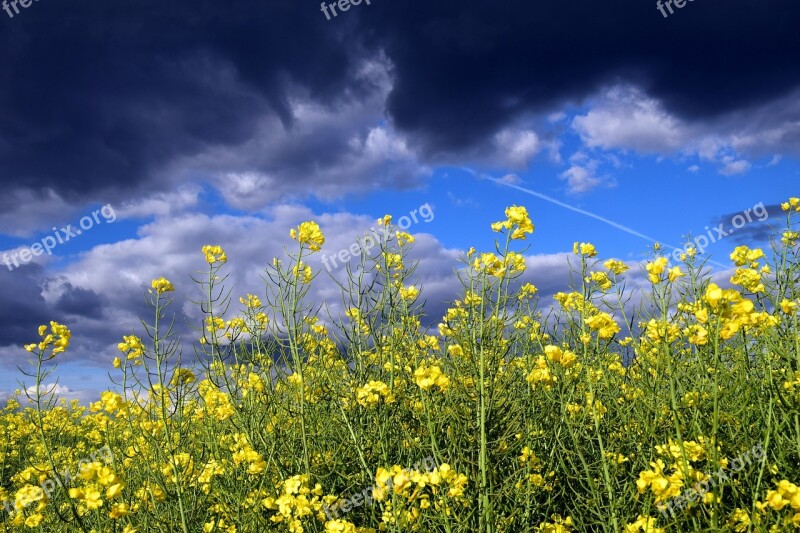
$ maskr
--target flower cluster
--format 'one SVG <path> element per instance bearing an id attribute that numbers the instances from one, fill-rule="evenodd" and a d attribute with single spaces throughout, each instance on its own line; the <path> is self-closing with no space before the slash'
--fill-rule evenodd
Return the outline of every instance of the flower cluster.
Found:
<path id="1" fill-rule="evenodd" d="M 298 241 L 302 245 L 308 245 L 308 248 L 312 251 L 319 251 L 325 242 L 325 238 L 318 224 L 313 221 L 301 222 L 297 229 L 291 229 L 290 234 L 291 238 Z"/>
<path id="2" fill-rule="evenodd" d="M 48 326 L 44 325 L 39 326 L 38 333 L 42 340 L 38 343 L 29 344 L 24 347 L 26 351 L 31 352 L 38 348 L 39 352 L 43 353 L 47 348 L 51 348 L 51 358 L 66 351 L 70 344 L 71 334 L 70 330 L 65 326 L 51 320 L 48 333 Z"/>
<path id="3" fill-rule="evenodd" d="M 38 395 L 43 388 L 54 391 L 56 364 L 41 364 L 70 347 L 71 330 L 55 322 L 39 327 L 39 341 L 26 345 L 34 368 L 23 370 L 34 379 L 0 409 L 0 429 L 5 437 L 0 516 L 6 531 L 194 531 L 235 533 L 245 531 L 365 533 L 411 531 L 581 532 L 602 529 L 627 532 L 706 531 L 788 531 L 800 527 L 800 465 L 796 462 L 800 400 L 800 248 L 799 198 L 783 203 L 788 215 L 770 251 L 739 245 L 730 256 L 735 267 L 727 277 L 712 271 L 691 248 L 678 258 L 655 258 L 642 265 L 605 258 L 593 243 L 574 243 L 569 285 L 554 294 L 540 290 L 523 242 L 535 229 L 525 208 L 512 205 L 492 228 L 507 235 L 489 253 L 467 250 L 457 276 L 462 288 L 432 325 L 426 301 L 435 301 L 420 282 L 412 235 L 394 230 L 391 215 L 379 219 L 387 237 L 339 281 L 342 295 L 325 294 L 326 302 L 312 302 L 314 275 L 308 257 L 326 242 L 318 224 L 305 221 L 289 233 L 300 246 L 267 268 L 266 289 L 230 295 L 227 255 L 221 246 L 204 246 L 197 260 L 209 275 L 193 278 L 201 287 L 193 358 L 170 329 L 174 300 L 159 296 L 175 289 L 167 278 L 153 279 L 147 301 L 156 319 L 142 317 L 143 331 L 123 335 L 112 363 L 115 387 L 101 392 L 87 407 Z M 114 459 L 101 462 L 87 453 L 104 446 Z"/>
<path id="4" fill-rule="evenodd" d="M 492 230 L 498 232 L 504 229 L 511 231 L 510 238 L 513 240 L 526 240 L 526 234 L 532 234 L 534 230 L 534 225 L 533 225 L 525 207 L 515 205 L 505 209 L 506 220 L 497 222 L 491 225 Z"/>
<path id="5" fill-rule="evenodd" d="M 206 245 L 202 247 L 202 252 L 205 256 L 206 260 L 209 264 L 213 264 L 218 263 L 223 264 L 227 262 L 227 256 L 224 250 L 220 246 L 216 245 Z"/>

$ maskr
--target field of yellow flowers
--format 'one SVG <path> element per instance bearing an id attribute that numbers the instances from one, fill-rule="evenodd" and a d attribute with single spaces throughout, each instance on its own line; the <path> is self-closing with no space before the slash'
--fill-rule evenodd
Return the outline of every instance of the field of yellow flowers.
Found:
<path id="1" fill-rule="evenodd" d="M 771 251 L 739 246 L 730 257 L 737 267 L 726 289 L 712 282 L 703 258 L 690 248 L 676 265 L 656 256 L 642 267 L 651 287 L 639 305 L 631 305 L 624 261 L 600 259 L 593 244 L 575 243 L 572 292 L 556 294 L 554 308 L 539 308 L 536 287 L 519 279 L 525 268 L 524 245 L 535 229 L 524 207 L 512 206 L 492 228 L 498 236 L 493 252 L 468 251 L 457 273 L 464 289 L 435 329 L 426 330 L 421 290 L 412 283 L 417 265 L 408 258 L 415 237 L 400 230 L 351 270 L 341 288 L 344 316 L 331 317 L 307 296 L 316 276 L 307 262 L 326 242 L 318 224 L 306 221 L 290 231 L 297 248 L 267 268 L 263 295 L 232 295 L 225 289 L 227 257 L 221 246 L 204 246 L 205 274 L 195 278 L 204 296 L 198 303 L 206 319 L 197 330 L 196 354 L 181 359 L 169 307 L 175 290 L 167 278 L 153 280 L 149 298 L 152 311 L 138 335 L 124 336 L 111 371 L 118 386 L 89 406 L 56 402 L 43 385 L 71 341 L 68 326 L 52 323 L 32 335 L 29 397 L 22 405 L 12 399 L 0 413 L 2 433 L 0 492 L 4 531 L 133 532 L 530 532 L 786 531 L 800 528 L 800 411 L 799 234 L 796 230 L 800 199 L 785 202 L 786 228 L 776 231 Z M 389 215 L 378 222 L 392 226 Z"/>

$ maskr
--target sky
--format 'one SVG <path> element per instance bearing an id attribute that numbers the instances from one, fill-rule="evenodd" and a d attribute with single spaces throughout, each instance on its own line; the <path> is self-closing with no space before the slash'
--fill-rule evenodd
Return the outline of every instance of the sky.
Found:
<path id="1" fill-rule="evenodd" d="M 800 192 L 800 71 L 798 65 L 800 6 L 795 0 L 632 2 L 505 0 L 501 2 L 387 0 L 324 2 L 302 0 L 164 1 L 140 0 L 118 3 L 40 1 L 3 3 L 0 16 L 0 282 L 0 400 L 28 382 L 26 344 L 37 340 L 37 327 L 54 319 L 72 329 L 72 344 L 52 376 L 63 397 L 91 400 L 109 385 L 108 373 L 123 335 L 142 333 L 139 317 L 149 312 L 142 301 L 152 279 L 165 276 L 175 284 L 173 309 L 189 353 L 199 314 L 189 300 L 198 296 L 190 276 L 205 267 L 200 247 L 215 243 L 227 250 L 232 295 L 264 294 L 263 269 L 291 243 L 288 230 L 305 220 L 317 220 L 326 236 L 326 258 L 349 247 L 385 213 L 405 222 L 417 239 L 414 250 L 428 315 L 435 321 L 461 288 L 453 271 L 470 245 L 489 252 L 496 236 L 488 227 L 511 205 L 525 205 L 537 229 L 528 240 L 526 279 L 539 287 L 543 302 L 570 283 L 569 259 L 573 241 L 594 242 L 603 258 L 619 258 L 632 263 L 631 284 L 642 283 L 638 263 L 651 256 L 654 243 L 678 247 L 701 235 L 708 241 L 703 250 L 721 281 L 731 274 L 730 250 L 743 243 L 766 246 L 774 228 L 781 226 L 779 203 Z M 310 296 L 336 310 L 339 300 L 334 281 L 343 270 L 325 271 L 320 254 L 309 262 L 318 273 Z"/>

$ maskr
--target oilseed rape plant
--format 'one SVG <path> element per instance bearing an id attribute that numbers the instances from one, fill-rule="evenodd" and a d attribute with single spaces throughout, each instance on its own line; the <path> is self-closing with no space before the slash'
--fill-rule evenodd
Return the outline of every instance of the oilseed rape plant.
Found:
<path id="1" fill-rule="evenodd" d="M 640 266 L 605 257 L 592 243 L 574 243 L 572 287 L 541 303 L 535 279 L 525 282 L 526 250 L 536 229 L 526 208 L 512 205 L 492 228 L 496 239 L 489 251 L 468 249 L 456 274 L 463 288 L 439 320 L 426 318 L 417 262 L 409 258 L 414 236 L 394 229 L 341 281 L 342 315 L 322 314 L 325 307 L 308 296 L 318 277 L 310 258 L 326 245 L 322 227 L 310 220 L 289 231 L 294 248 L 268 262 L 263 293 L 232 296 L 226 285 L 230 260 L 221 245 L 205 245 L 198 255 L 201 320 L 194 335 L 195 358 L 181 357 L 183 341 L 174 330 L 171 305 L 180 295 L 168 278 L 154 279 L 146 297 L 150 310 L 140 330 L 124 335 L 109 369 L 116 385 L 88 406 L 57 401 L 47 383 L 72 338 L 67 324 L 42 325 L 29 345 L 27 404 L 11 399 L 0 413 L 5 445 L 0 451 L 2 516 L 4 531 L 103 532 L 438 532 L 501 533 L 548 532 L 787 531 L 800 528 L 800 233 L 797 226 L 800 198 L 782 204 L 787 220 L 767 250 L 740 246 L 731 255 L 734 266 L 724 279 L 711 273 L 701 253 L 689 248 L 677 262 L 656 255 Z M 109 461 L 77 465 L 96 449 L 108 450 Z M 392 228 L 388 214 L 380 223 Z"/>

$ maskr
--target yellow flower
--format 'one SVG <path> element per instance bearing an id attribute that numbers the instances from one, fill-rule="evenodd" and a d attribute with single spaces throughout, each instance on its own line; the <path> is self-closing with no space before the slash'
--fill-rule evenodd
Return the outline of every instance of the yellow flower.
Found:
<path id="1" fill-rule="evenodd" d="M 15 506 L 20 509 L 23 509 L 33 503 L 38 502 L 43 500 L 45 496 L 42 488 L 31 485 L 26 485 L 17 491 L 15 497 Z"/>
<path id="2" fill-rule="evenodd" d="M 100 404 L 102 404 L 102 408 L 106 411 L 110 413 L 114 413 L 125 407 L 125 403 L 123 399 L 120 395 L 115 393 L 111 391 L 104 391 L 101 395 L 101 399 Z"/>
<path id="3" fill-rule="evenodd" d="M 379 381 L 371 380 L 362 387 L 356 388 L 356 402 L 365 407 L 370 407 L 376 405 L 381 402 L 389 404 L 394 402 L 394 396 L 386 383 Z"/>
<path id="4" fill-rule="evenodd" d="M 31 352 L 37 347 L 42 352 L 48 347 L 52 345 L 51 357 L 64 352 L 70 344 L 71 334 L 70 330 L 65 326 L 51 320 L 50 325 L 50 333 L 47 333 L 47 326 L 43 325 L 39 327 L 38 332 L 42 339 L 38 344 L 31 344 L 25 345 L 26 351 Z"/>
<path id="5" fill-rule="evenodd" d="M 135 359 L 142 355 L 144 350 L 143 344 L 140 338 L 134 335 L 123 336 L 123 342 L 118 344 L 118 350 L 127 356 L 127 359 Z"/>
<path id="6" fill-rule="evenodd" d="M 780 303 L 781 310 L 786 314 L 790 315 L 795 313 L 798 307 L 798 303 L 795 301 L 791 301 L 784 298 Z"/>
<path id="7" fill-rule="evenodd" d="M 548 345 L 543 349 L 548 360 L 560 363 L 562 365 L 567 368 L 571 367 L 577 359 L 576 355 L 571 351 L 562 351 L 559 347 L 552 345 Z"/>
<path id="8" fill-rule="evenodd" d="M 450 380 L 442 371 L 440 366 L 427 366 L 424 364 L 414 372 L 415 383 L 423 390 L 429 390 L 434 386 L 438 387 L 440 391 L 446 391 L 450 385 Z"/>
<path id="9" fill-rule="evenodd" d="M 245 304 L 249 309 L 260 308 L 262 304 L 258 296 L 251 294 L 247 294 L 246 298 L 241 296 L 239 299 L 240 303 Z"/>
<path id="10" fill-rule="evenodd" d="M 415 242 L 415 238 L 410 234 L 406 232 L 398 231 L 396 233 L 397 242 L 399 246 L 403 246 L 407 244 L 412 244 Z"/>
<path id="11" fill-rule="evenodd" d="M 532 234 L 534 230 L 534 226 L 531 221 L 525 207 L 519 206 L 510 206 L 505 212 L 509 222 L 516 226 L 516 228 L 511 235 L 511 239 L 525 240 L 525 234 Z"/>
<path id="12" fill-rule="evenodd" d="M 774 510 L 777 511 L 781 511 L 785 506 L 789 504 L 789 501 L 783 498 L 783 496 L 777 491 L 773 490 L 769 490 L 765 499 L 766 504 Z"/>
<path id="13" fill-rule="evenodd" d="M 524 283 L 521 287 L 517 298 L 521 300 L 533 297 L 538 291 L 537 287 L 530 283 Z"/>
<path id="14" fill-rule="evenodd" d="M 507 268 L 509 273 L 525 272 L 527 265 L 524 256 L 518 253 L 512 251 L 508 253 L 505 259 L 504 263 Z"/>
<path id="15" fill-rule="evenodd" d="M 742 266 L 748 263 L 751 263 L 759 259 L 764 257 L 764 253 L 762 249 L 758 248 L 752 250 L 746 246 L 737 246 L 730 255 L 730 259 L 734 262 L 736 266 Z"/>
<path id="16" fill-rule="evenodd" d="M 291 238 L 296 240 L 301 244 L 308 244 L 310 251 L 319 251 L 324 243 L 325 242 L 325 238 L 318 224 L 313 221 L 307 221 L 301 223 L 296 230 L 292 229 L 290 233 Z"/>
<path id="17" fill-rule="evenodd" d="M 724 296 L 723 290 L 720 287 L 713 283 L 710 283 L 706 290 L 705 297 L 706 302 L 712 309 L 716 309 Z"/>
<path id="18" fill-rule="evenodd" d="M 483 300 L 482 300 L 481 296 L 471 291 L 467 291 L 465 295 L 463 301 L 464 305 L 468 307 L 475 307 L 481 304 Z"/>
<path id="19" fill-rule="evenodd" d="M 85 488 L 69 488 L 69 494 L 70 498 L 79 500 L 88 510 L 94 510 L 102 507 L 104 503 L 102 499 L 102 495 L 98 489 L 94 486 L 90 486 Z"/>
<path id="20" fill-rule="evenodd" d="M 636 521 L 633 522 L 626 525 L 623 530 L 624 533 L 636 533 L 640 532 L 649 533 L 662 533 L 666 530 L 662 528 L 655 528 L 655 518 L 639 515 Z"/>
<path id="21" fill-rule="evenodd" d="M 598 332 L 598 336 L 603 339 L 611 339 L 615 334 L 620 332 L 620 328 L 614 320 L 612 316 L 605 312 L 601 312 L 585 319 L 586 325 L 590 327 L 593 330 Z"/>
<path id="22" fill-rule="evenodd" d="M 189 369 L 185 368 L 177 368 L 174 373 L 170 382 L 171 386 L 184 385 L 192 383 L 196 380 L 195 374 Z"/>
<path id="23" fill-rule="evenodd" d="M 699 324 L 693 324 L 688 327 L 684 330 L 684 334 L 687 336 L 690 343 L 700 346 L 706 345 L 708 342 L 708 332 L 705 327 Z"/>
<path id="24" fill-rule="evenodd" d="M 630 459 L 624 455 L 618 453 L 606 452 L 605 457 L 614 463 L 618 464 L 622 464 L 629 461 Z"/>
<path id="25" fill-rule="evenodd" d="M 575 242 L 573 246 L 573 252 L 576 254 L 580 253 L 582 255 L 588 258 L 597 257 L 597 251 L 594 245 L 590 243 L 581 243 Z"/>
<path id="26" fill-rule="evenodd" d="M 483 253 L 473 261 L 473 267 L 477 270 L 486 270 L 487 272 L 502 269 L 502 264 L 499 259 L 494 253 Z"/>
<path id="27" fill-rule="evenodd" d="M 651 283 L 657 283 L 660 281 L 660 277 L 663 273 L 667 267 L 668 259 L 664 257 L 660 257 L 653 262 L 647 264 L 645 267 L 648 273 L 648 278 Z"/>
<path id="28" fill-rule="evenodd" d="M 355 525 L 348 521 L 341 519 L 333 519 L 335 520 L 330 520 L 325 523 L 325 533 L 358 533 L 359 529 Z"/>
<path id="29" fill-rule="evenodd" d="M 570 528 L 573 524 L 571 517 L 567 516 L 566 519 L 562 519 L 559 515 L 553 515 L 551 518 L 554 522 L 546 522 L 539 524 L 538 529 L 539 533 L 568 533 L 572 530 Z"/>
<path id="30" fill-rule="evenodd" d="M 599 286 L 602 290 L 606 290 L 610 289 L 612 285 L 612 281 L 608 277 L 607 273 L 603 272 L 590 272 L 590 276 L 586 278 L 586 282 L 593 282 Z"/>
<path id="31" fill-rule="evenodd" d="M 737 268 L 735 274 L 730 278 L 731 284 L 739 285 L 751 292 L 756 293 L 765 291 L 765 287 L 761 281 L 761 276 L 757 270 L 750 268 Z"/>
<path id="32" fill-rule="evenodd" d="M 151 287 L 159 294 L 175 291 L 171 282 L 166 279 L 167 278 L 161 277 L 163 278 L 153 279 L 151 283 Z"/>
<path id="33" fill-rule="evenodd" d="M 619 260 L 613 259 L 608 260 L 604 263 L 604 267 L 611 272 L 617 275 L 619 275 L 629 270 L 629 267 Z"/>
<path id="34" fill-rule="evenodd" d="M 751 523 L 751 519 L 748 513 L 744 510 L 740 508 L 736 508 L 730 517 L 729 522 L 734 532 L 738 533 L 742 533 L 748 530 Z"/>
<path id="35" fill-rule="evenodd" d="M 26 527 L 31 528 L 35 528 L 39 526 L 43 520 L 43 515 L 39 513 L 35 513 L 27 517 L 24 522 Z"/>
<path id="36" fill-rule="evenodd" d="M 299 261 L 299 263 L 293 267 L 292 271 L 295 278 L 298 279 L 302 279 L 302 282 L 309 283 L 313 277 L 313 273 L 311 267 L 303 262 L 304 261 Z"/>
<path id="37" fill-rule="evenodd" d="M 510 230 L 514 228 L 510 236 L 512 240 L 526 240 L 526 234 L 533 234 L 534 226 L 532 223 L 525 207 L 515 205 L 506 208 L 505 213 L 507 220 L 493 223 L 491 227 L 493 231 L 498 232 L 504 229 Z"/>
<path id="38" fill-rule="evenodd" d="M 113 507 L 109 513 L 109 517 L 113 519 L 117 519 L 126 516 L 131 513 L 128 504 L 124 503 L 118 503 L 111 506 Z"/>
<path id="39" fill-rule="evenodd" d="M 413 285 L 406 287 L 399 287 L 399 294 L 403 300 L 413 300 L 417 298 L 420 291 Z"/>
<path id="40" fill-rule="evenodd" d="M 464 355 L 464 351 L 462 346 L 458 344 L 454 344 L 447 347 L 447 350 L 450 355 L 454 357 L 463 357 Z"/>
<path id="41" fill-rule="evenodd" d="M 685 262 L 688 259 L 692 259 L 697 255 L 697 251 L 696 248 L 692 247 L 688 247 L 685 253 L 680 254 L 680 260 Z"/>
<path id="42" fill-rule="evenodd" d="M 206 330 L 212 333 L 218 331 L 224 330 L 226 328 L 224 319 L 217 317 L 210 316 L 205 319 L 206 326 Z"/>
<path id="43" fill-rule="evenodd" d="M 209 264 L 220 263 L 227 263 L 227 258 L 226 254 L 223 249 L 219 246 L 206 245 L 202 247 L 202 253 L 206 256 L 206 260 Z"/>
<path id="44" fill-rule="evenodd" d="M 482 253 L 480 256 L 475 258 L 472 265 L 475 270 L 479 272 L 485 272 L 487 275 L 497 277 L 504 277 L 507 272 L 508 258 L 507 256 L 505 261 L 502 260 L 493 253 Z"/>
<path id="45" fill-rule="evenodd" d="M 668 270 L 668 281 L 673 282 L 677 279 L 686 275 L 681 270 L 679 266 L 676 266 Z"/>
<path id="46" fill-rule="evenodd" d="M 547 362 L 544 356 L 539 356 L 534 363 L 534 367 L 526 377 L 526 380 L 534 389 L 538 383 L 542 382 L 545 388 L 549 389 L 553 383 L 557 382 L 557 377 L 552 375 L 547 365 Z"/>

